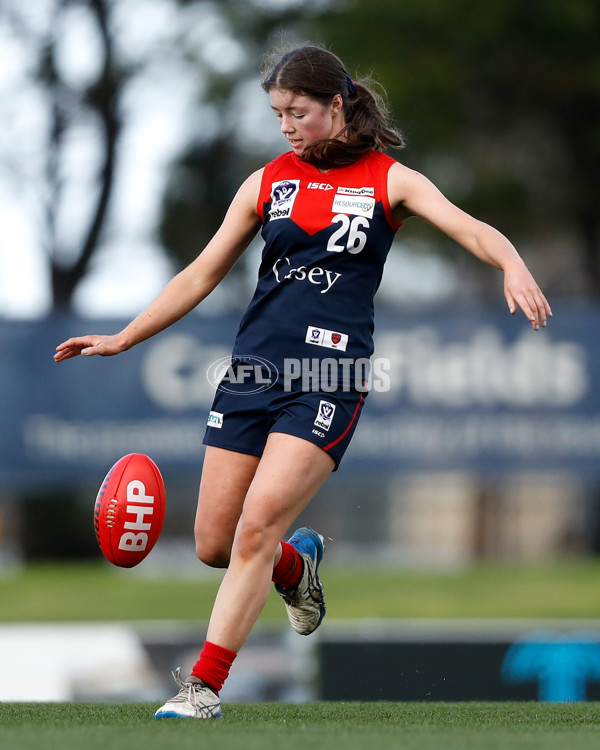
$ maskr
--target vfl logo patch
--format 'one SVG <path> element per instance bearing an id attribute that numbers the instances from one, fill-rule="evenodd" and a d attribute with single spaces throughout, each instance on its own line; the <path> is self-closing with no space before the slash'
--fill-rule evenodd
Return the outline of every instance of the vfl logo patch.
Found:
<path id="1" fill-rule="evenodd" d="M 327 401 L 321 400 L 319 404 L 318 414 L 314 421 L 314 425 L 322 430 L 329 431 L 337 406 Z"/>
<path id="2" fill-rule="evenodd" d="M 300 180 L 285 180 L 272 183 L 271 193 L 272 203 L 269 215 L 271 220 L 277 219 L 290 218 L 294 203 L 299 191 Z"/>
<path id="3" fill-rule="evenodd" d="M 214 411 L 210 411 L 207 422 L 207 426 L 212 427 L 218 428 L 222 428 L 224 415 L 220 413 Z"/>
<path id="4" fill-rule="evenodd" d="M 312 344 L 328 348 L 335 349 L 342 351 L 346 351 L 348 340 L 348 334 L 336 332 L 312 326 L 308 326 L 305 339 L 305 343 Z"/>

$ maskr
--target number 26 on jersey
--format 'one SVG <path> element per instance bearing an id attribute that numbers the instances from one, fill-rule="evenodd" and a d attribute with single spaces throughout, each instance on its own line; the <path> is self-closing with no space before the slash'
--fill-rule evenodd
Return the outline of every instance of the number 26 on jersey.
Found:
<path id="1" fill-rule="evenodd" d="M 352 254 L 357 254 L 361 252 L 365 246 L 368 237 L 363 229 L 368 229 L 370 225 L 368 218 L 361 216 L 356 216 L 351 219 L 347 214 L 338 214 L 333 217 L 331 223 L 339 223 L 340 225 L 332 234 L 328 242 L 327 251 L 332 252 L 341 252 L 345 250 Z"/>

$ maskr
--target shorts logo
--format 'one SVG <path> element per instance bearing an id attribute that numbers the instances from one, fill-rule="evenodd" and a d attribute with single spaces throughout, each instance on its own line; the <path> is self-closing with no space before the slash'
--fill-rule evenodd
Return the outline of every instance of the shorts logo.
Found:
<path id="1" fill-rule="evenodd" d="M 222 428 L 223 424 L 223 414 L 214 411 L 210 411 L 207 422 L 208 427 Z"/>
<path id="2" fill-rule="evenodd" d="M 335 413 L 336 407 L 335 405 L 327 401 L 321 400 L 319 404 L 319 408 L 317 416 L 314 421 L 314 425 L 322 430 L 329 431 Z"/>
<path id="3" fill-rule="evenodd" d="M 300 180 L 285 180 L 272 183 L 271 193 L 272 203 L 269 215 L 271 220 L 276 219 L 289 218 L 292 212 L 293 206 L 299 190 Z"/>
<path id="4" fill-rule="evenodd" d="M 312 344 L 328 348 L 335 349 L 342 351 L 346 351 L 348 340 L 348 334 L 323 329 L 312 326 L 308 326 L 305 339 L 305 343 Z"/>

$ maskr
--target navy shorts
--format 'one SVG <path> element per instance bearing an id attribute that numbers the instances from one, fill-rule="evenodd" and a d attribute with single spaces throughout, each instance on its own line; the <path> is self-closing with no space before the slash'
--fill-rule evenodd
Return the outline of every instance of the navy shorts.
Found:
<path id="1" fill-rule="evenodd" d="M 320 447 L 331 456 L 337 469 L 357 425 L 366 395 L 353 389 L 332 392 L 316 391 L 304 391 L 294 383 L 285 390 L 280 380 L 266 390 L 250 393 L 247 382 L 238 387 L 228 382 L 226 390 L 218 387 L 211 409 L 203 442 L 204 444 L 260 457 L 263 452 L 268 436 L 272 432 L 289 434 L 306 440 Z"/>

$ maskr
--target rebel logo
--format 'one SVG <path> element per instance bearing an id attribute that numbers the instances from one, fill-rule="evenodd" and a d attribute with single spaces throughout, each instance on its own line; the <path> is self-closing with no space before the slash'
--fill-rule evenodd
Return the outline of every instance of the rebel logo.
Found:
<path id="1" fill-rule="evenodd" d="M 314 421 L 314 425 L 322 430 L 327 431 L 330 429 L 337 405 L 327 401 L 321 400 L 319 406 L 317 415 Z"/>
<path id="2" fill-rule="evenodd" d="M 331 337 L 332 343 L 336 345 L 336 347 L 340 343 L 342 338 L 341 334 L 337 333 L 332 333 Z"/>

